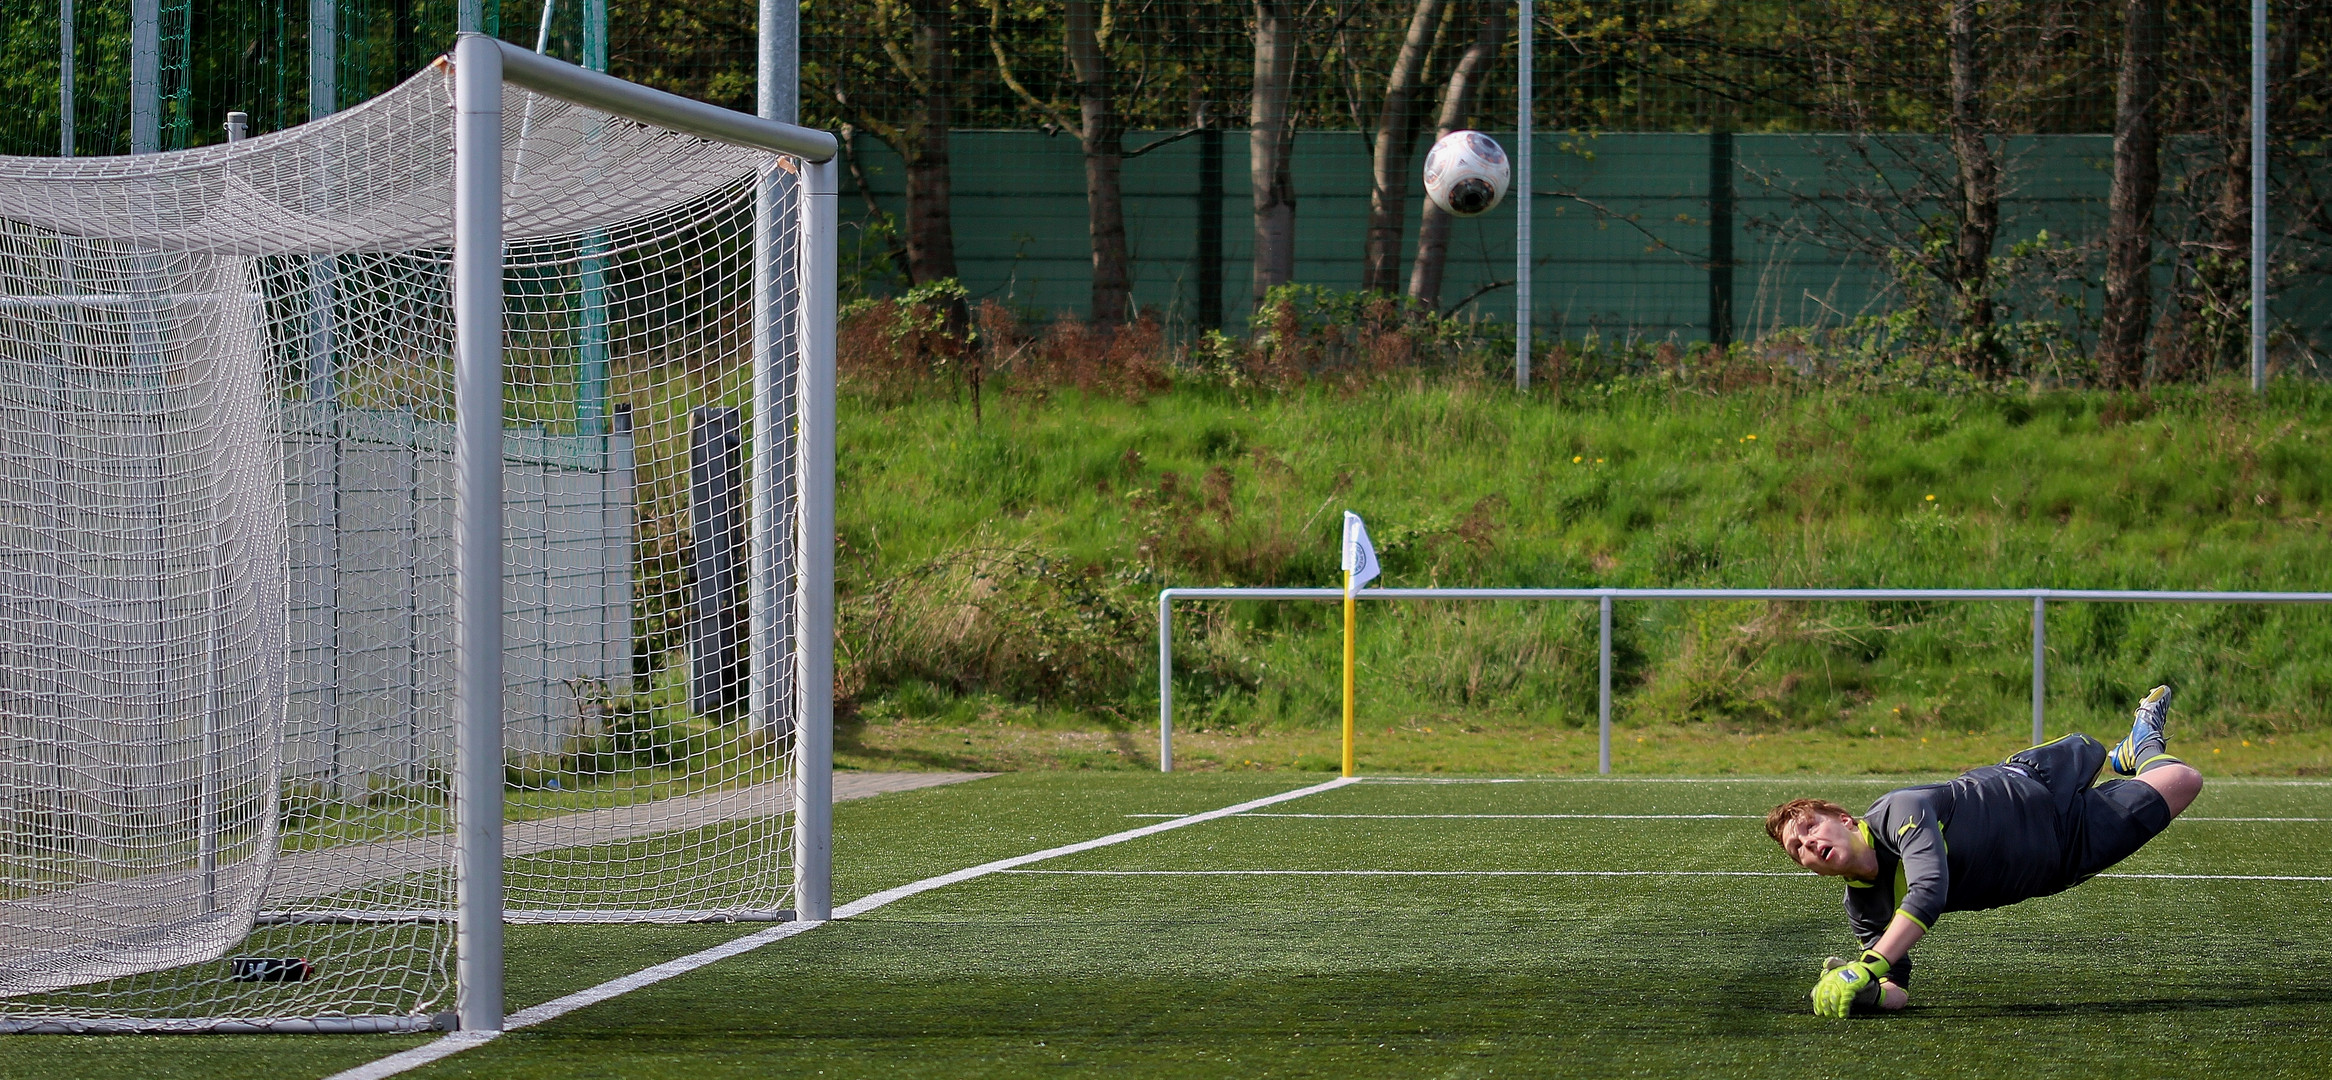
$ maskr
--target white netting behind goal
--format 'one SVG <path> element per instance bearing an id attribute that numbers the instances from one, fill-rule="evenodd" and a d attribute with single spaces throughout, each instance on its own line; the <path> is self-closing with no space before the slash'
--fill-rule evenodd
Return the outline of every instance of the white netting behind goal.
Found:
<path id="1" fill-rule="evenodd" d="M 0 159 L 0 1028 L 322 1021 L 326 1027 L 413 1026 L 452 1008 L 454 528 L 451 260 L 452 75 L 442 64 L 367 105 L 302 128 L 184 153 L 113 159 Z M 642 125 L 512 88 L 505 94 L 505 594 L 506 892 L 511 921 L 769 919 L 790 906 L 790 654 L 749 657 L 748 518 L 757 437 L 791 432 L 790 376 L 766 426 L 753 413 L 753 221 L 761 177 L 778 176 L 780 230 L 791 235 L 790 160 Z M 789 574 L 791 454 L 767 471 L 779 584 Z M 762 626 L 791 612 L 783 587 L 764 597 Z"/>

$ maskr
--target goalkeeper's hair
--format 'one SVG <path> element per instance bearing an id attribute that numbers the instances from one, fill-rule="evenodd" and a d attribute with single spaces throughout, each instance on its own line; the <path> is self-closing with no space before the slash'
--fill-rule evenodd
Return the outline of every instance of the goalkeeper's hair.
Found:
<path id="1" fill-rule="evenodd" d="M 1766 831 L 1771 838 L 1780 844 L 1782 828 L 1791 821 L 1803 821 L 1822 815 L 1844 818 L 1852 816 L 1846 808 L 1832 801 L 1814 798 L 1796 798 L 1776 806 L 1766 817 Z"/>

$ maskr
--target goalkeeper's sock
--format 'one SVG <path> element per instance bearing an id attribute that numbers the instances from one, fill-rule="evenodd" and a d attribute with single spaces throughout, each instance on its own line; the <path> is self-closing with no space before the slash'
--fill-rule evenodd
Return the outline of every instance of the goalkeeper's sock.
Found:
<path id="1" fill-rule="evenodd" d="M 2160 741 L 2158 737 L 2154 742 L 2157 752 L 2150 757 L 2143 758 L 2137 767 L 2136 774 L 2141 776 L 2149 770 L 2166 765 L 2182 765 L 2187 764 L 2182 760 L 2166 753 L 2160 752 Z"/>

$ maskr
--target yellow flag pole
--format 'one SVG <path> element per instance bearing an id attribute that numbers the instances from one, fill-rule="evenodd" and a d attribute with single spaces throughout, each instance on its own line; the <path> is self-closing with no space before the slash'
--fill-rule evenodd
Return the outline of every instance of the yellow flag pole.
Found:
<path id="1" fill-rule="evenodd" d="M 1344 608 L 1342 749 L 1342 775 L 1349 778 L 1354 774 L 1355 688 L 1355 601 L 1351 571 L 1345 573 Z"/>

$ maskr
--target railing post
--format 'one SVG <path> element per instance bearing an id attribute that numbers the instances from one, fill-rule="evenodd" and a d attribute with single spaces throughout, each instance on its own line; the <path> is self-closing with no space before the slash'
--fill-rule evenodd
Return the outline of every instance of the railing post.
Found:
<path id="1" fill-rule="evenodd" d="M 1600 662 L 1599 683 L 1599 774 L 1611 773 L 1612 702 L 1611 680 L 1612 597 L 1608 592 L 1599 598 L 1600 618 L 1599 651 Z"/>
<path id="2" fill-rule="evenodd" d="M 1158 601 L 1159 715 L 1159 761 L 1161 772 L 1173 772 L 1172 743 L 1172 648 L 1171 643 L 1172 589 L 1161 590 Z"/>
<path id="3" fill-rule="evenodd" d="M 2038 745 L 2045 741 L 2044 727 L 2045 655 L 2046 640 L 2045 617 L 2046 594 L 2037 590 L 2032 599 L 2032 682 L 2031 686 L 2032 722 L 2032 745 Z"/>

